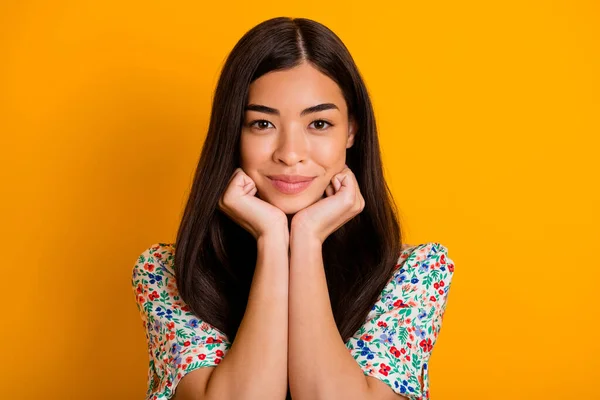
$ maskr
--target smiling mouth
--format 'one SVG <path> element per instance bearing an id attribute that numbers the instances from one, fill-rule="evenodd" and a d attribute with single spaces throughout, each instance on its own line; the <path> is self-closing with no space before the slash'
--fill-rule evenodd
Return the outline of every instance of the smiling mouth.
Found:
<path id="1" fill-rule="evenodd" d="M 275 188 L 279 191 L 285 194 L 295 194 L 299 193 L 303 191 L 311 185 L 315 178 L 308 180 L 300 182 L 290 182 L 269 178 Z"/>

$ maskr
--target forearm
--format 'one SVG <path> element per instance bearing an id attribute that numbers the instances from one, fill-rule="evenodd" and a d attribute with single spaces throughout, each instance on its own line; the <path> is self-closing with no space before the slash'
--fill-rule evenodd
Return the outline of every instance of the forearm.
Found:
<path id="1" fill-rule="evenodd" d="M 223 360 L 213 373 L 207 385 L 206 398 L 210 400 L 271 400 L 284 400 L 287 391 L 288 283 L 289 277 L 288 240 L 285 235 L 277 236 L 262 237 L 257 240 L 257 261 L 246 310 L 234 341 Z"/>
<path id="2" fill-rule="evenodd" d="M 321 243 L 302 236 L 291 235 L 290 242 L 291 255 L 290 259 L 289 312 L 289 370 L 290 390 L 294 400 L 306 400 L 356 399 L 365 400 L 369 398 L 369 388 L 364 374 L 345 346 L 337 328 L 331 307 L 323 263 Z"/>

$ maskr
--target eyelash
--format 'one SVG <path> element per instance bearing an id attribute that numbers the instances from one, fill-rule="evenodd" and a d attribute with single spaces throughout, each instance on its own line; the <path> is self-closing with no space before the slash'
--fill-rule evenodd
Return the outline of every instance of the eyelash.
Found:
<path id="1" fill-rule="evenodd" d="M 270 121 L 269 121 L 261 119 L 259 120 L 255 120 L 248 124 L 249 127 L 253 127 L 257 122 L 266 122 L 270 123 Z M 319 120 L 314 120 L 311 124 L 315 122 L 323 122 L 329 125 L 329 127 L 333 127 L 334 125 L 328 121 L 321 119 L 317 119 Z M 328 128 L 324 128 L 322 129 L 316 129 L 319 131 L 324 131 Z M 266 128 L 256 128 L 259 130 L 266 130 Z"/>

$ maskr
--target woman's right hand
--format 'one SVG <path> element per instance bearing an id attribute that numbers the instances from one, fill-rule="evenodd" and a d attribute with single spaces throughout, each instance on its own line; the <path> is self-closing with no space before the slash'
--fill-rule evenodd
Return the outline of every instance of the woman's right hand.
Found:
<path id="1" fill-rule="evenodd" d="M 236 223 L 252 234 L 255 239 L 271 234 L 279 235 L 283 232 L 289 232 L 287 226 L 287 217 L 283 211 L 261 199 L 255 196 L 257 189 L 255 183 L 241 168 L 237 168 L 234 172 L 225 191 L 221 197 L 218 204 L 220 210 L 230 217 Z"/>

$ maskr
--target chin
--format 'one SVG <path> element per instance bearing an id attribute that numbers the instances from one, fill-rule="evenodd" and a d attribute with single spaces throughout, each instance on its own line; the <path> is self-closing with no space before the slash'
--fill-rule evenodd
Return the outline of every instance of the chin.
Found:
<path id="1" fill-rule="evenodd" d="M 281 210 L 288 215 L 294 214 L 303 209 L 308 207 L 318 201 L 322 196 L 315 195 L 314 192 L 306 191 L 297 195 L 291 196 L 280 193 L 277 191 L 271 192 L 267 192 L 263 195 L 260 195 L 260 189 L 258 197 Z M 322 192 L 324 193 L 324 188 Z"/>

